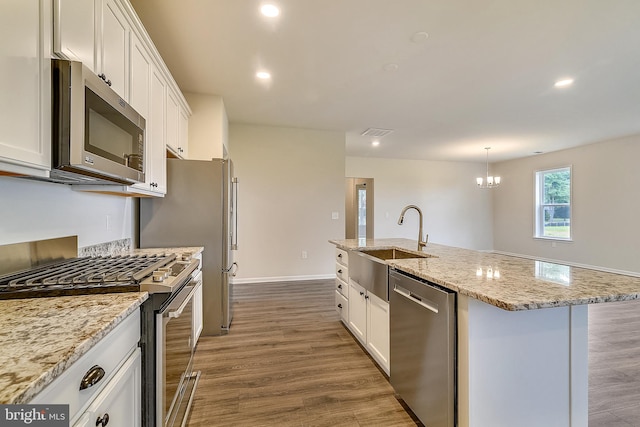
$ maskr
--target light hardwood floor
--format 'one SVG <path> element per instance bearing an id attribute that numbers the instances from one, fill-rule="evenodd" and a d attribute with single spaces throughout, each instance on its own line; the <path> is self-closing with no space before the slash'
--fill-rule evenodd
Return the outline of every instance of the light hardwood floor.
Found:
<path id="1" fill-rule="evenodd" d="M 201 338 L 195 358 L 195 369 L 203 371 L 189 422 L 190 427 L 231 426 L 419 426 L 395 397 L 392 388 L 384 376 L 341 324 L 334 308 L 334 285 L 332 280 L 318 281 L 235 285 L 235 313 L 230 335 Z M 640 300 L 618 303 L 598 304 L 589 306 L 589 427 L 640 427 Z"/>
<path id="2" fill-rule="evenodd" d="M 385 377 L 342 325 L 334 308 L 334 280 L 235 285 L 235 311 L 231 331 L 228 335 L 216 337 L 201 337 L 193 364 L 202 373 L 189 422 L 189 427 L 208 426 L 416 426 L 412 417 L 395 397 L 393 389 Z"/>

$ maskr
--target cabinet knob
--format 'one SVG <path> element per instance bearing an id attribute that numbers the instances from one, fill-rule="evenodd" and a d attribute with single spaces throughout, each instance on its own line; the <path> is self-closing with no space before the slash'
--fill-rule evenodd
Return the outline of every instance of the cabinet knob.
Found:
<path id="1" fill-rule="evenodd" d="M 338 254 L 338 258 L 342 258 L 342 254 Z"/>
<path id="2" fill-rule="evenodd" d="M 111 87 L 112 85 L 112 84 L 111 80 L 108 80 L 106 81 L 107 85 Z"/>
<path id="3" fill-rule="evenodd" d="M 364 292 L 359 292 L 362 297 L 364 294 Z"/>
<path id="4" fill-rule="evenodd" d="M 339 303 L 337 307 L 341 309 L 342 309 L 342 305 L 340 302 L 340 305 Z"/>
<path id="5" fill-rule="evenodd" d="M 342 270 L 340 268 L 338 271 L 339 274 L 342 274 Z"/>
<path id="6" fill-rule="evenodd" d="M 100 78 L 104 81 L 106 80 L 106 77 L 104 73 L 101 73 L 97 76 Z"/>
<path id="7" fill-rule="evenodd" d="M 369 296 L 367 295 L 365 295 L 365 299 L 369 299 Z"/>
<path id="8" fill-rule="evenodd" d="M 104 377 L 105 373 L 104 369 L 97 365 L 92 366 L 85 374 L 81 380 L 80 385 L 80 390 L 84 390 L 94 385 L 100 381 Z"/>
<path id="9" fill-rule="evenodd" d="M 109 422 L 109 414 L 107 413 L 105 413 L 103 417 L 98 417 L 96 421 L 96 426 L 100 426 L 105 427 Z"/>
<path id="10" fill-rule="evenodd" d="M 337 287 L 340 289 L 342 289 L 342 285 L 340 283 Z"/>

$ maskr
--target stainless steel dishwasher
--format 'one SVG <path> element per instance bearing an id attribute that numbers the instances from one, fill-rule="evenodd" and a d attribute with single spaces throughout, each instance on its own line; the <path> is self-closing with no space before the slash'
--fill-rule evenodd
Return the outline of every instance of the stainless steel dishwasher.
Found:
<path id="1" fill-rule="evenodd" d="M 389 274 L 390 300 L 390 381 L 395 390 L 426 427 L 453 427 L 457 425 L 456 390 L 456 293 L 390 269 Z"/>

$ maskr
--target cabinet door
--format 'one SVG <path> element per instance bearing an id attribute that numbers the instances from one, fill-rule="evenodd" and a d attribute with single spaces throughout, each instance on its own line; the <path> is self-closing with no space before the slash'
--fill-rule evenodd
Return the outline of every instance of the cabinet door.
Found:
<path id="1" fill-rule="evenodd" d="M 188 117 L 186 112 L 181 108 L 179 110 L 179 121 L 178 125 L 179 141 L 179 151 L 183 158 L 188 158 Z"/>
<path id="2" fill-rule="evenodd" d="M 46 48 L 50 40 L 50 3 L 46 1 L 36 0 L 7 0 L 0 3 L 0 171 L 46 176 L 50 167 L 50 64 Z"/>
<path id="3" fill-rule="evenodd" d="M 73 427 L 99 426 L 98 420 L 105 420 L 101 425 L 107 425 L 108 418 L 108 425 L 137 427 L 141 426 L 141 358 L 140 349 L 136 348 L 135 352 L 131 355 L 104 389 L 97 397 Z"/>
<path id="4" fill-rule="evenodd" d="M 163 77 L 154 66 L 152 70 L 151 81 L 150 116 L 147 125 L 147 137 L 150 149 L 147 153 L 149 168 L 148 172 L 150 177 L 147 181 L 154 191 L 162 194 L 166 194 L 166 104 L 166 83 Z"/>
<path id="5" fill-rule="evenodd" d="M 176 155 L 180 155 L 179 136 L 179 126 L 178 122 L 179 112 L 179 105 L 177 97 L 171 89 L 167 87 L 166 121 L 166 144 Z"/>
<path id="6" fill-rule="evenodd" d="M 129 36 L 130 28 L 125 16 L 114 0 L 102 0 L 102 28 L 100 40 L 100 65 L 98 68 L 105 76 L 107 80 L 111 82 L 111 88 L 124 99 L 128 101 L 127 80 L 129 67 L 128 60 L 128 56 Z"/>
<path id="7" fill-rule="evenodd" d="M 348 325 L 353 334 L 364 344 L 366 344 L 367 309 L 366 298 L 366 290 L 355 282 L 350 281 L 349 286 L 349 298 L 348 296 L 349 307 L 348 311 L 349 321 Z"/>
<path id="8" fill-rule="evenodd" d="M 150 88 L 151 66 L 150 56 L 145 47 L 140 41 L 135 33 L 131 33 L 130 62 L 130 93 L 129 104 L 148 121 L 149 117 Z"/>
<path id="9" fill-rule="evenodd" d="M 389 355 L 390 351 L 389 332 L 389 303 L 370 293 L 367 300 L 367 348 L 372 355 L 381 365 L 388 373 L 389 367 Z"/>
<path id="10" fill-rule="evenodd" d="M 80 61 L 95 72 L 95 21 L 96 17 L 95 4 L 95 0 L 54 0 L 53 4 L 54 10 L 53 12 L 54 16 L 53 51 L 62 58 L 71 60 Z"/>

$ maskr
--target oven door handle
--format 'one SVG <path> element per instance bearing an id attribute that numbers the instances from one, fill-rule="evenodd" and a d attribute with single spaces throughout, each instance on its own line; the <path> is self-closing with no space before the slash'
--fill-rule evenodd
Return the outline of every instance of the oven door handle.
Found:
<path id="1" fill-rule="evenodd" d="M 188 303 L 192 300 L 193 296 L 198 289 L 198 288 L 202 286 L 202 282 L 198 280 L 194 285 L 189 287 L 183 290 L 188 292 L 187 296 L 183 299 L 179 306 L 174 310 L 169 311 L 167 314 L 169 318 L 177 318 L 181 316 L 184 310 Z"/>

